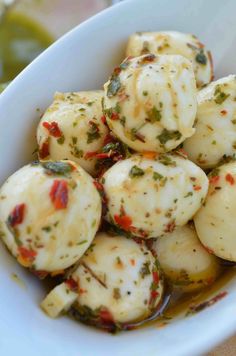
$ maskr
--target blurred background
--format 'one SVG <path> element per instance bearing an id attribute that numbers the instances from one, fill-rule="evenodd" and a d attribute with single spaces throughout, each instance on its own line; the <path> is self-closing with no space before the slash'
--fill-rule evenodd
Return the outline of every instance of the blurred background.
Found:
<path id="1" fill-rule="evenodd" d="M 36 57 L 45 49 L 59 37 L 72 28 L 89 17 L 118 1 L 100 0 L 0 0 L 0 92 L 5 88 L 10 81 Z"/>

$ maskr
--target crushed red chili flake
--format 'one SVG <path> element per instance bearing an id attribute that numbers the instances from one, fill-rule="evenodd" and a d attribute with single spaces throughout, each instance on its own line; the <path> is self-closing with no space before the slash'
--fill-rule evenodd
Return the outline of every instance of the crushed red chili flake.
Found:
<path id="1" fill-rule="evenodd" d="M 227 175 L 226 173 L 225 179 L 230 185 L 234 185 L 235 181 L 233 176 L 229 173 Z"/>
<path id="2" fill-rule="evenodd" d="M 53 184 L 50 191 L 50 196 L 51 200 L 54 205 L 55 209 L 59 210 L 60 209 L 64 209 L 67 207 L 68 201 L 68 186 L 67 181 L 63 180 L 54 180 Z"/>
<path id="3" fill-rule="evenodd" d="M 200 191 L 202 188 L 203 187 L 197 185 L 192 188 L 196 191 Z"/>
<path id="4" fill-rule="evenodd" d="M 227 110 L 221 110 L 221 112 L 219 112 L 223 115 L 226 115 L 227 114 Z"/>
<path id="5" fill-rule="evenodd" d="M 21 257 L 26 260 L 33 261 L 37 255 L 37 252 L 31 249 L 26 248 L 22 246 L 20 247 L 18 247 L 18 251 Z"/>
<path id="6" fill-rule="evenodd" d="M 106 126 L 107 126 L 106 117 L 104 114 L 101 118 L 102 123 Z"/>
<path id="7" fill-rule="evenodd" d="M 132 223 L 132 219 L 127 215 L 125 215 L 121 216 L 116 214 L 115 216 L 114 214 L 114 219 L 117 225 L 119 225 L 122 229 L 127 231 L 130 230 Z"/>
<path id="8" fill-rule="evenodd" d="M 8 224 L 13 228 L 17 225 L 21 224 L 23 222 L 25 213 L 25 209 L 26 205 L 23 203 L 24 204 L 20 204 L 16 205 L 8 217 Z"/>
<path id="9" fill-rule="evenodd" d="M 65 281 L 66 285 L 70 288 L 69 289 L 75 292 L 77 292 L 78 288 L 78 284 L 77 283 L 73 278 L 70 278 Z"/>
<path id="10" fill-rule="evenodd" d="M 60 138 L 62 135 L 62 133 L 59 127 L 57 122 L 44 122 L 42 123 L 43 127 L 47 129 L 50 135 L 56 138 Z"/>
<path id="11" fill-rule="evenodd" d="M 119 75 L 121 71 L 121 68 L 119 67 L 115 67 L 113 73 L 115 76 Z"/>
<path id="12" fill-rule="evenodd" d="M 101 320 L 106 323 L 108 322 L 109 323 L 113 323 L 114 321 L 114 319 L 110 311 L 106 309 L 102 308 L 104 309 L 101 309 L 99 315 Z"/>
<path id="13" fill-rule="evenodd" d="M 165 230 L 163 231 L 168 233 L 169 232 L 173 232 L 176 226 L 175 222 L 173 221 L 167 224 Z"/>
<path id="14" fill-rule="evenodd" d="M 159 283 L 159 276 L 157 271 L 155 271 L 151 274 L 153 275 L 153 280 L 155 284 Z"/>
<path id="15" fill-rule="evenodd" d="M 156 299 L 159 295 L 159 292 L 155 290 L 152 290 L 150 294 L 149 305 L 154 303 Z"/>
<path id="16" fill-rule="evenodd" d="M 119 118 L 120 118 L 118 113 L 116 112 L 112 112 L 111 116 L 110 117 L 111 120 L 119 120 Z"/>
<path id="17" fill-rule="evenodd" d="M 155 60 L 156 56 L 153 54 L 149 54 L 145 55 L 142 59 L 142 61 L 143 63 L 148 62 L 153 62 Z"/>
<path id="18" fill-rule="evenodd" d="M 186 159 L 188 158 L 188 154 L 187 153 L 183 148 L 178 148 L 180 149 L 176 150 L 176 153 L 180 156 Z"/>
<path id="19" fill-rule="evenodd" d="M 212 176 L 211 178 L 210 176 L 209 183 L 212 184 L 217 184 L 219 182 L 220 178 L 220 176 Z"/>
<path id="20" fill-rule="evenodd" d="M 135 266 L 136 262 L 134 259 L 131 259 L 130 262 L 132 266 Z"/>
<path id="21" fill-rule="evenodd" d="M 48 137 L 43 143 L 39 149 L 39 157 L 40 159 L 44 159 L 48 157 L 50 153 L 49 149 L 49 145 L 50 141 Z"/>

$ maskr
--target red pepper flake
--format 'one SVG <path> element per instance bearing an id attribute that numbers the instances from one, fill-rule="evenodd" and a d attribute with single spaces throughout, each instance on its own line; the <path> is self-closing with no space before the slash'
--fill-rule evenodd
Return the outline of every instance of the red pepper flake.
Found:
<path id="1" fill-rule="evenodd" d="M 54 205 L 55 209 L 59 210 L 60 209 L 66 209 L 68 202 L 68 186 L 67 181 L 63 180 L 54 180 L 53 184 L 51 188 L 50 195 L 51 200 Z"/>
<path id="2" fill-rule="evenodd" d="M 50 135 L 56 138 L 60 138 L 62 135 L 62 133 L 59 127 L 57 122 L 50 122 L 52 123 L 47 122 L 43 122 L 42 124 L 44 128 L 46 128 L 49 132 Z"/>
<path id="3" fill-rule="evenodd" d="M 113 72 L 115 76 L 118 76 L 120 74 L 121 70 L 121 68 L 119 67 L 115 67 Z"/>
<path id="4" fill-rule="evenodd" d="M 146 55 L 142 58 L 142 62 L 145 62 L 143 63 L 148 62 L 153 62 L 155 60 L 156 56 L 153 54 L 148 54 Z"/>
<path id="5" fill-rule="evenodd" d="M 234 185 L 235 181 L 233 176 L 229 173 L 227 175 L 226 173 L 225 179 L 230 185 Z"/>
<path id="6" fill-rule="evenodd" d="M 200 191 L 202 188 L 203 187 L 197 185 L 192 188 L 196 191 Z"/>
<path id="7" fill-rule="evenodd" d="M 101 118 L 102 123 L 106 126 L 107 126 L 106 117 L 104 114 Z"/>
<path id="8" fill-rule="evenodd" d="M 220 176 L 212 176 L 211 178 L 210 176 L 209 183 L 212 184 L 217 184 L 219 182 L 220 178 Z"/>
<path id="9" fill-rule="evenodd" d="M 103 321 L 101 322 L 110 323 L 114 323 L 114 319 L 110 311 L 104 308 L 100 310 L 99 314 L 100 318 Z"/>
<path id="10" fill-rule="evenodd" d="M 18 247 L 18 251 L 21 257 L 25 260 L 32 261 L 30 262 L 34 261 L 35 257 L 37 256 L 37 252 L 33 250 L 25 248 L 26 247 L 20 246 L 22 247 Z"/>
<path id="11" fill-rule="evenodd" d="M 114 219 L 116 223 L 117 224 L 124 230 L 128 231 L 129 230 L 130 230 L 132 223 L 132 219 L 127 215 L 119 216 L 121 215 L 114 215 Z"/>
<path id="12" fill-rule="evenodd" d="M 111 116 L 110 117 L 111 120 L 119 120 L 119 118 L 120 118 L 118 113 L 116 112 L 112 112 Z"/>
<path id="13" fill-rule="evenodd" d="M 175 152 L 178 154 L 178 155 L 186 159 L 188 158 L 188 154 L 187 153 L 184 149 L 180 148 Z"/>
<path id="14" fill-rule="evenodd" d="M 130 262 L 132 266 L 135 266 L 136 262 L 134 259 L 130 259 Z"/>
<path id="15" fill-rule="evenodd" d="M 153 275 L 153 280 L 155 284 L 158 284 L 159 282 L 159 276 L 157 271 L 155 271 L 151 274 Z"/>
<path id="16" fill-rule="evenodd" d="M 159 292 L 155 290 L 152 290 L 150 294 L 149 305 L 153 305 L 156 299 L 159 295 Z"/>
<path id="17" fill-rule="evenodd" d="M 67 286 L 68 286 L 71 291 L 77 292 L 78 290 L 78 285 L 76 281 L 72 278 L 70 278 L 65 281 L 65 282 Z"/>
<path id="18" fill-rule="evenodd" d="M 50 140 L 48 137 L 43 143 L 39 149 L 39 157 L 40 159 L 44 159 L 48 157 L 50 153 L 49 150 L 49 146 Z"/>
<path id="19" fill-rule="evenodd" d="M 220 112 L 222 116 L 223 114 L 223 116 L 227 114 L 227 110 L 221 110 Z"/>
<path id="20" fill-rule="evenodd" d="M 173 232 L 176 226 L 175 222 L 173 221 L 167 224 L 165 229 L 164 232 L 168 233 L 169 232 Z"/>
<path id="21" fill-rule="evenodd" d="M 13 228 L 17 225 L 21 224 L 23 222 L 25 213 L 25 209 L 26 205 L 23 203 L 24 204 L 20 204 L 16 205 L 8 217 L 8 224 Z"/>
<path id="22" fill-rule="evenodd" d="M 105 191 L 104 190 L 104 188 L 102 184 L 96 180 L 94 180 L 93 183 L 97 190 L 101 192 Z"/>

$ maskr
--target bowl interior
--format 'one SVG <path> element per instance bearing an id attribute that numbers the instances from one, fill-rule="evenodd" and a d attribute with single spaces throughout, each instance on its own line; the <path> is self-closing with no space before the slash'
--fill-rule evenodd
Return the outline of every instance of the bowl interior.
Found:
<path id="1" fill-rule="evenodd" d="M 193 33 L 199 37 L 212 52 L 216 78 L 236 72 L 235 51 L 236 46 L 235 19 L 236 3 L 232 0 L 207 0 L 172 0 L 171 3 L 164 0 L 128 0 L 103 12 L 84 23 L 58 41 L 21 73 L 0 97 L 0 184 L 8 176 L 24 164 L 32 160 L 35 147 L 35 129 L 40 116 L 52 99 L 54 91 L 69 91 L 101 88 L 111 72 L 113 67 L 121 61 L 128 36 L 135 31 L 156 30 L 176 30 Z M 16 352 L 28 355 L 40 355 L 45 354 L 62 355 L 66 352 L 70 355 L 114 355 L 198 355 L 215 345 L 236 330 L 236 278 L 223 287 L 230 293 L 223 300 L 203 312 L 189 318 L 177 318 L 164 328 L 149 327 L 113 336 L 79 324 L 65 317 L 53 321 L 45 316 L 37 306 L 46 292 L 39 281 L 17 265 L 13 259 L 1 245 L 0 254 L 1 265 L 0 274 L 0 297 L 1 307 L 0 320 L 1 352 L 11 355 Z"/>

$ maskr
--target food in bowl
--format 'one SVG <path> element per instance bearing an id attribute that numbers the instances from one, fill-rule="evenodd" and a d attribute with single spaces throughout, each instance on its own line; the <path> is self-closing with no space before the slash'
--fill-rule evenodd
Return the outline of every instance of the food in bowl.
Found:
<path id="1" fill-rule="evenodd" d="M 213 83 L 197 92 L 196 83 L 203 80 L 193 62 L 193 58 L 185 58 L 184 51 L 180 48 L 181 53 L 148 53 L 126 58 L 113 72 L 101 91 L 56 94 L 55 99 L 40 121 L 37 132 L 39 161 L 22 168 L 6 181 L 0 191 L 0 235 L 11 252 L 19 262 L 42 278 L 48 275 L 57 276 L 56 285 L 41 303 L 43 309 L 51 318 L 67 312 L 83 322 L 109 330 L 128 330 L 162 314 L 169 300 L 173 300 L 175 292 L 189 296 L 190 292 L 202 290 L 216 281 L 223 271 L 221 266 L 224 260 L 236 261 L 235 257 L 228 254 L 221 255 L 218 251 L 218 245 L 211 245 L 207 222 L 201 223 L 201 215 L 205 218 L 204 209 L 211 205 L 212 179 L 216 173 L 204 172 L 204 167 L 188 158 L 182 146 L 197 135 L 198 95 L 215 85 Z M 198 51 L 198 67 L 211 73 L 205 84 L 212 79 L 212 68 L 209 53 L 206 61 L 199 58 L 207 55 L 199 44 Z M 213 189 L 218 192 L 222 188 L 223 195 L 228 193 L 226 183 L 232 187 L 234 182 L 234 170 L 231 166 L 223 185 Z M 228 224 L 222 219 L 220 228 L 224 231 Z M 225 95 L 224 102 L 231 105 L 230 95 Z M 222 239 L 221 244 L 231 246 L 227 239 Z M 224 180 L 224 165 L 219 169 Z M 45 244 L 37 245 L 41 238 Z M 197 230 L 191 226 L 193 220 Z M 221 90 L 217 95 L 222 98 Z M 211 154 L 211 145 L 207 151 Z M 220 152 L 224 156 L 229 152 Z"/>

